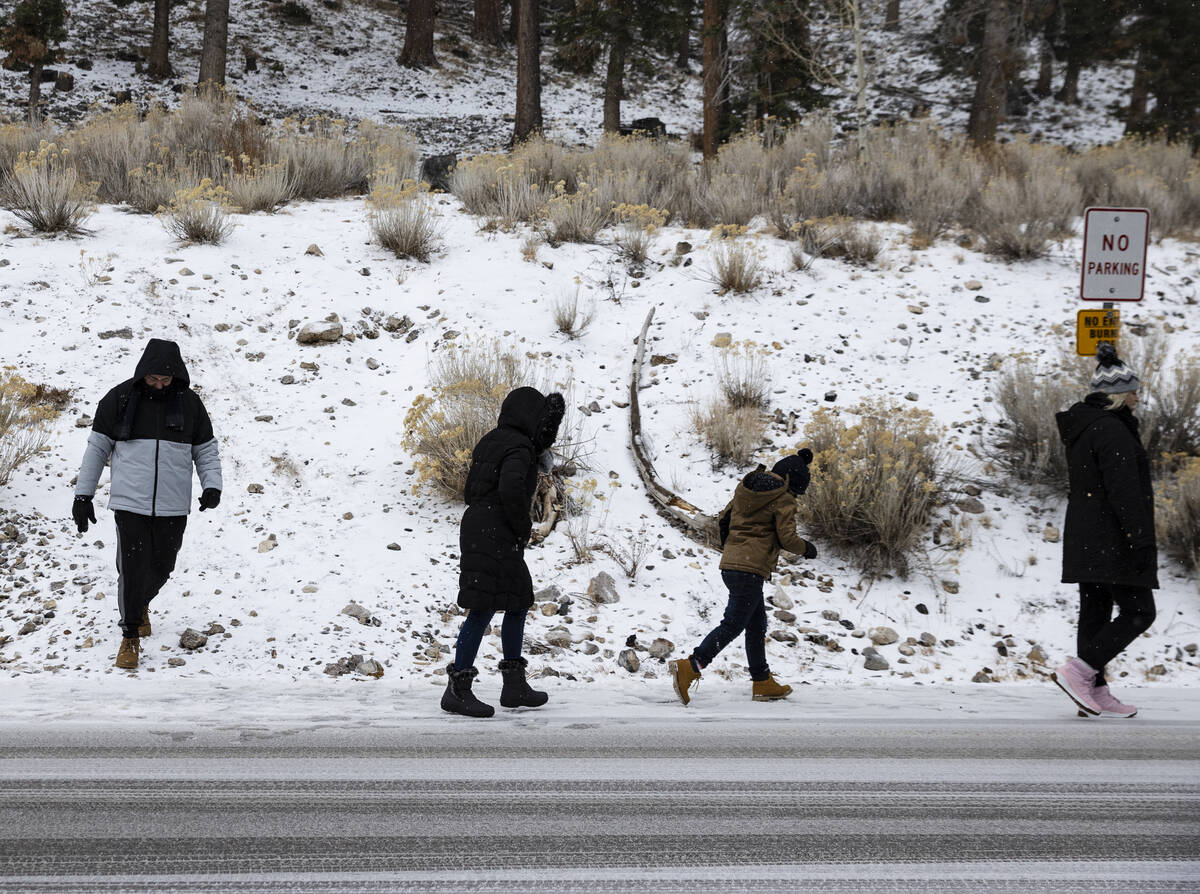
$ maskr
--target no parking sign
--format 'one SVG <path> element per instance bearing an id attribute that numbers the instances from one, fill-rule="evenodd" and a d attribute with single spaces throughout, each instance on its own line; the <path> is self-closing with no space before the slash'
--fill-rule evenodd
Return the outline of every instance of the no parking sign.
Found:
<path id="1" fill-rule="evenodd" d="M 1104 208 L 1095 207 L 1086 209 L 1081 284 L 1081 298 L 1085 300 L 1110 301 L 1140 301 L 1143 296 L 1146 252 L 1149 228 L 1149 210 L 1137 208 Z"/>

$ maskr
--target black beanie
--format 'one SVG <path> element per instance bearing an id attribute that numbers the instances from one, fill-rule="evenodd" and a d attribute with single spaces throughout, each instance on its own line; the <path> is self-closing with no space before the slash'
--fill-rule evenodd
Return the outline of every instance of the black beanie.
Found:
<path id="1" fill-rule="evenodd" d="M 801 495 L 806 491 L 810 481 L 810 472 L 808 467 L 814 458 L 811 449 L 803 448 L 796 454 L 787 456 L 778 461 L 772 468 L 772 472 L 788 481 L 789 488 L 794 494 Z"/>

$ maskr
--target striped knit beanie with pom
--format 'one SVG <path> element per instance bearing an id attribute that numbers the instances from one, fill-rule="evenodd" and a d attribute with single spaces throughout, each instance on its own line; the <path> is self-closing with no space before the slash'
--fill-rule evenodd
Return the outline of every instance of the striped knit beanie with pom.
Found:
<path id="1" fill-rule="evenodd" d="M 1119 358 L 1113 345 L 1103 341 L 1099 346 L 1097 352 L 1098 363 L 1090 384 L 1091 391 L 1109 394 L 1119 394 L 1137 391 L 1140 385 L 1137 375 Z"/>

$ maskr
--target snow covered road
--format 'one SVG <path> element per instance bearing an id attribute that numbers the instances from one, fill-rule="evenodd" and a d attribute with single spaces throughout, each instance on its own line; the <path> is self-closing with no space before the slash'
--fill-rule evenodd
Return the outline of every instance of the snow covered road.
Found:
<path id="1" fill-rule="evenodd" d="M 1001 686 L 917 693 L 807 687 L 784 710 L 708 693 L 709 706 L 686 710 L 638 690 L 599 695 L 564 686 L 546 712 L 504 712 L 491 722 L 471 722 L 395 707 L 411 701 L 399 686 L 397 702 L 380 701 L 378 687 L 328 687 L 284 694 L 142 690 L 144 717 L 116 700 L 110 721 L 77 683 L 68 684 L 78 703 L 43 682 L 18 682 L 0 699 L 0 869 L 0 891 L 627 891 L 1195 891 L 1200 883 L 1200 693 L 1159 689 L 1135 721 L 1077 721 L 1052 691 Z M 16 721 L 24 695 L 31 719 Z"/>

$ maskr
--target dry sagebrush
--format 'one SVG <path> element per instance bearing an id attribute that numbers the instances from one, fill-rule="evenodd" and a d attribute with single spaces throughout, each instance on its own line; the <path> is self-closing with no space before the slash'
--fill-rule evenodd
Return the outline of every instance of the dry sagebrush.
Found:
<path id="1" fill-rule="evenodd" d="M 39 232 L 52 232 L 79 233 L 83 223 L 94 211 L 95 184 L 83 182 L 68 156 L 68 150 L 59 148 L 56 144 L 42 142 L 36 153 L 28 152 L 19 155 L 11 171 L 0 184 L 0 200 L 13 214 Z"/>

